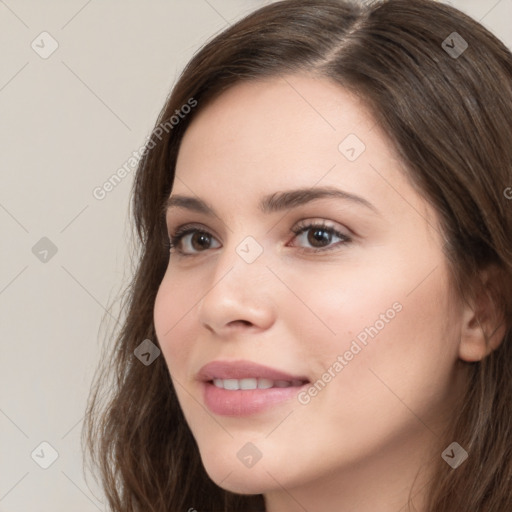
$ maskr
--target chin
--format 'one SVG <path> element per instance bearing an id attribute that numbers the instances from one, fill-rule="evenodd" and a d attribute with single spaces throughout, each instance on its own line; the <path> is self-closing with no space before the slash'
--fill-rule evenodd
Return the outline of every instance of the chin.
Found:
<path id="1" fill-rule="evenodd" d="M 225 456 L 220 456 L 218 452 L 214 452 L 211 456 L 201 457 L 205 469 L 210 479 L 217 485 L 223 489 L 237 494 L 252 495 L 265 493 L 274 488 L 278 487 L 277 483 L 266 470 L 261 461 L 250 468 L 244 466 L 236 457 L 231 460 Z M 270 471 L 271 474 L 281 474 L 279 468 L 274 471 Z"/>
<path id="2" fill-rule="evenodd" d="M 211 472 L 207 470 L 208 475 L 216 485 L 227 491 L 238 494 L 247 495 L 251 495 L 262 494 L 276 487 L 276 483 L 263 469 L 256 473 L 243 469 L 241 470 L 234 470 L 231 474 L 224 472 Z"/>

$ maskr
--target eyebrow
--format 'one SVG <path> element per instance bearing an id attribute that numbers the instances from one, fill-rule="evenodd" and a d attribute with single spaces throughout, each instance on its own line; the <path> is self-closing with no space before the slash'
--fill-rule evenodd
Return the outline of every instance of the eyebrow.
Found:
<path id="1" fill-rule="evenodd" d="M 319 187 L 315 188 L 305 188 L 273 193 L 262 198 L 258 207 L 262 213 L 267 214 L 295 208 L 315 200 L 323 198 L 335 198 L 347 201 L 367 208 L 380 215 L 380 213 L 376 207 L 364 198 L 333 187 Z M 164 204 L 164 212 L 166 213 L 173 208 L 180 208 L 218 217 L 213 207 L 197 197 L 185 196 L 176 194 L 170 196 Z"/>

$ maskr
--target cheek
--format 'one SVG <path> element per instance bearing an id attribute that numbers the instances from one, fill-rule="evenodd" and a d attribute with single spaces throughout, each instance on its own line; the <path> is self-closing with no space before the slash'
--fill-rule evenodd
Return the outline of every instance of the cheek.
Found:
<path id="1" fill-rule="evenodd" d="M 191 389 L 191 381 L 194 377 L 193 371 L 198 360 L 198 347 L 195 341 L 197 329 L 197 321 L 194 317 L 194 306 L 199 299 L 191 286 L 181 286 L 177 280 L 166 274 L 155 299 L 154 314 L 154 322 L 156 334 L 179 402 L 187 423 L 195 433 L 194 425 L 200 424 L 204 419 L 201 410 L 197 411 L 197 401 L 192 398 L 190 393 L 197 393 L 197 389 Z M 199 415 L 197 420 L 194 415 Z"/>
<path id="2" fill-rule="evenodd" d="M 166 275 L 161 284 L 155 299 L 154 314 L 154 322 L 156 334 L 163 354 L 172 376 L 183 374 L 188 366 L 184 364 L 190 356 L 190 341 L 186 338 L 190 330 L 190 324 L 193 306 L 196 299 L 190 287 L 180 286 L 180 283 Z"/>
<path id="3" fill-rule="evenodd" d="M 420 269 L 404 265 L 403 271 L 392 273 L 393 265 L 386 265 L 388 271 L 370 270 L 332 273 L 301 280 L 300 287 L 294 289 L 298 296 L 308 298 L 305 305 L 296 300 L 289 303 L 287 317 L 299 319 L 293 325 L 295 339 L 308 341 L 301 344 L 302 357 L 311 362 L 310 367 L 316 378 L 321 380 L 318 387 L 320 391 L 338 404 L 340 409 L 355 408 L 361 412 L 365 403 L 369 415 L 384 404 L 400 399 L 408 403 L 422 405 L 438 401 L 443 398 L 450 384 L 458 347 L 457 315 L 448 287 L 447 269 L 441 262 L 431 275 L 434 264 L 428 264 Z M 326 393 L 322 389 L 323 384 L 332 390 Z M 333 281 L 340 285 L 333 287 Z"/>
<path id="4" fill-rule="evenodd" d="M 279 305 L 279 316 L 290 326 L 295 328 L 296 334 L 294 339 L 301 340 L 301 345 L 307 348 L 311 356 L 326 354 L 335 357 L 350 349 L 351 343 L 355 338 L 362 347 L 377 335 L 380 337 L 401 313 L 404 296 L 400 282 L 390 276 L 385 276 L 369 267 L 359 268 L 352 265 L 346 270 L 332 266 L 321 271 L 302 273 L 300 280 L 291 275 L 286 277 L 287 282 L 295 283 L 293 289 L 295 296 L 289 294 L 287 300 L 283 300 Z"/>

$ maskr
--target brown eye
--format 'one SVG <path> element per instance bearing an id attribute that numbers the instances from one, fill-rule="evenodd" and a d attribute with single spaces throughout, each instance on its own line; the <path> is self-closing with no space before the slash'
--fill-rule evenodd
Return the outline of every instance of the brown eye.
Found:
<path id="1" fill-rule="evenodd" d="M 211 243 L 211 238 L 209 234 L 197 231 L 191 234 L 190 243 L 194 250 L 200 250 L 208 248 L 209 243 Z"/>
<path id="2" fill-rule="evenodd" d="M 324 223 L 318 224 L 311 223 L 306 225 L 298 227 L 292 230 L 295 234 L 296 239 L 302 239 L 301 250 L 307 252 L 325 252 L 336 248 L 341 245 L 345 245 L 352 241 L 351 237 L 339 231 L 335 228 Z M 340 242 L 333 244 L 333 238 L 339 238 Z M 304 239 L 304 235 L 308 234 Z M 305 241 L 306 246 L 303 245 Z"/>
<path id="3" fill-rule="evenodd" d="M 328 230 L 321 228 L 315 228 L 313 229 L 309 229 L 308 232 L 309 233 L 307 239 L 310 244 L 315 247 L 323 247 L 323 244 L 329 244 L 332 238 L 332 234 L 328 232 Z"/>
<path id="4" fill-rule="evenodd" d="M 176 252 L 184 256 L 191 256 L 211 248 L 211 242 L 216 239 L 208 232 L 204 230 L 191 227 L 184 227 L 178 229 L 174 234 L 170 236 L 170 248 L 176 250 Z"/>

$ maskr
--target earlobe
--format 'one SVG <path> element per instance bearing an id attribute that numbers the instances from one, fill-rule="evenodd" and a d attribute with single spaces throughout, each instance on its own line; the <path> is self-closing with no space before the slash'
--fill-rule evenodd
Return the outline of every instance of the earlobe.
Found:
<path id="1" fill-rule="evenodd" d="M 498 274 L 487 269 L 482 275 L 482 281 L 480 289 L 475 298 L 469 303 L 465 303 L 463 308 L 461 328 L 461 336 L 459 350 L 459 357 L 466 362 L 479 362 L 500 346 L 506 334 L 506 322 L 500 311 L 500 306 L 492 292 L 496 290 L 493 286 Z"/>

